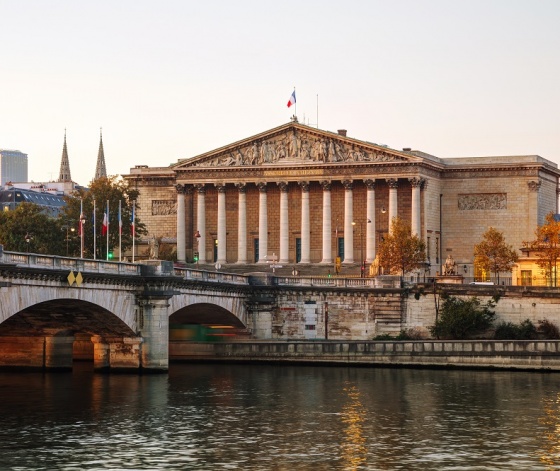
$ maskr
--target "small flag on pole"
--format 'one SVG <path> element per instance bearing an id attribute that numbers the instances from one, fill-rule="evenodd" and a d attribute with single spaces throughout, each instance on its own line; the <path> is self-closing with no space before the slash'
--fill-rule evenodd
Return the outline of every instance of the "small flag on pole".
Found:
<path id="1" fill-rule="evenodd" d="M 103 219 L 102 228 L 102 234 L 104 237 L 107 233 L 108 227 L 108 218 L 107 211 L 105 211 Z"/>
<path id="2" fill-rule="evenodd" d="M 288 108 L 296 104 L 296 94 L 295 90 L 294 90 L 287 104 L 287 106 Z"/>
<path id="3" fill-rule="evenodd" d="M 119 207 L 118 218 L 119 230 L 119 234 L 122 234 L 122 226 L 121 209 L 121 201 L 119 201 Z"/>
<path id="4" fill-rule="evenodd" d="M 131 216 L 131 233 L 133 237 L 135 234 L 135 202 L 133 201 L 132 211 Z"/>

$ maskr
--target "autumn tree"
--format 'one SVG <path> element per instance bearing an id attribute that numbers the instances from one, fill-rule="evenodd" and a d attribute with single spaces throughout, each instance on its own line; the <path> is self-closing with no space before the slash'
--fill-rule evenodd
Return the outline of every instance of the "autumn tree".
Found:
<path id="1" fill-rule="evenodd" d="M 476 266 L 487 272 L 494 273 L 497 277 L 499 283 L 499 273 L 511 271 L 512 267 L 518 259 L 518 255 L 511 245 L 506 244 L 503 233 L 492 227 L 490 227 L 482 236 L 482 241 L 474 246 L 474 261 Z"/>
<path id="2" fill-rule="evenodd" d="M 536 228 L 535 233 L 536 238 L 531 241 L 524 241 L 523 246 L 531 251 L 536 253 L 537 259 L 537 264 L 543 271 L 548 281 L 550 286 L 557 286 L 557 267 L 560 256 L 560 221 L 556 220 L 552 212 L 545 216 L 545 224 Z"/>
<path id="3" fill-rule="evenodd" d="M 425 244 L 418 236 L 411 233 L 411 227 L 400 218 L 396 217 L 391 220 L 391 230 L 384 238 L 380 245 L 378 252 L 380 263 L 386 273 L 396 274 L 400 273 L 402 277 L 406 273 L 420 266 L 426 261 Z"/>
<path id="4" fill-rule="evenodd" d="M 51 217 L 45 214 L 40 206 L 33 203 L 24 202 L 18 205 L 14 211 L 4 211 L 0 212 L 0 242 L 7 251 L 28 252 L 46 254 L 63 255 L 65 251 L 64 241 L 65 237 L 59 220 Z"/>
<path id="5" fill-rule="evenodd" d="M 133 238 L 131 225 L 132 213 L 132 203 L 138 198 L 138 191 L 130 187 L 127 182 L 114 176 L 105 178 L 100 178 L 91 182 L 89 189 L 79 189 L 70 196 L 65 197 L 66 205 L 62 219 L 66 224 L 72 224 L 78 229 L 81 211 L 83 208 L 84 222 L 84 258 L 93 258 L 94 246 L 96 250 L 96 258 L 105 258 L 107 252 L 119 247 L 119 201 L 121 206 L 121 219 L 122 223 L 121 248 L 123 252 L 131 247 Z M 145 226 L 138 217 L 139 204 L 135 202 L 135 237 L 147 234 Z M 109 248 L 107 246 L 107 236 L 102 234 L 104 215 L 109 206 L 108 221 Z M 93 226 L 95 220 L 95 232 Z"/>

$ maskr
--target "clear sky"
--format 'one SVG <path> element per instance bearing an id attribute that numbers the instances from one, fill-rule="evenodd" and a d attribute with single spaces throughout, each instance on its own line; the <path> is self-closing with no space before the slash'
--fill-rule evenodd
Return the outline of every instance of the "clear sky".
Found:
<path id="1" fill-rule="evenodd" d="M 536 154 L 560 164 L 560 0 L 286 0 L 282 1 L 252 0 L 193 1 L 183 0 L 0 0 L 0 148 L 17 149 L 29 154 L 29 178 L 38 182 L 58 177 L 65 128 L 73 181 L 86 185 L 94 175 L 101 126 L 108 174 L 126 174 L 134 165 L 165 166 L 287 123 L 294 110 L 285 105 L 296 86 L 298 120 L 331 131 L 348 129 L 348 136 L 397 148 L 410 147 L 443 157 Z"/>

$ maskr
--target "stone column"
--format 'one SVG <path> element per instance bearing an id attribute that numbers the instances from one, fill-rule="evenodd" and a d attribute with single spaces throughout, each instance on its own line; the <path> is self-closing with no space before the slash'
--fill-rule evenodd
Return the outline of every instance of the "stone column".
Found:
<path id="1" fill-rule="evenodd" d="M 246 264 L 248 260 L 247 259 L 247 221 L 246 217 L 247 213 L 246 206 L 246 183 L 238 183 L 236 185 L 238 189 L 238 257 L 237 264 Z"/>
<path id="2" fill-rule="evenodd" d="M 331 203 L 331 181 L 322 181 L 321 184 L 323 188 L 323 209 L 322 213 L 323 217 L 322 234 L 322 264 L 333 264 L 332 249 L 332 217 L 331 212 L 332 208 Z"/>
<path id="3" fill-rule="evenodd" d="M 289 220 L 288 197 L 288 182 L 277 182 L 280 189 L 280 234 L 279 263 L 289 263 Z"/>
<path id="4" fill-rule="evenodd" d="M 140 362 L 141 368 L 150 372 L 167 371 L 169 360 L 169 324 L 168 301 L 172 295 L 171 293 L 159 292 L 153 295 L 148 292 L 142 295 L 137 298 L 138 316 L 138 324 L 137 328 L 143 340 L 141 347 Z"/>
<path id="5" fill-rule="evenodd" d="M 411 216 L 411 233 L 416 236 L 421 237 L 421 203 L 420 192 L 423 179 L 416 177 L 409 179 L 412 187 L 412 193 Z"/>
<path id="6" fill-rule="evenodd" d="M 344 212 L 344 259 L 343 263 L 347 264 L 354 263 L 354 249 L 353 226 L 352 224 L 353 220 L 353 182 L 350 180 L 346 180 L 341 182 L 343 183 L 345 189 Z"/>
<path id="7" fill-rule="evenodd" d="M 267 182 L 261 182 L 257 184 L 259 191 L 259 256 L 258 263 L 267 263 L 268 241 L 267 211 Z"/>
<path id="8" fill-rule="evenodd" d="M 205 188 L 204 184 L 198 184 L 195 186 L 198 194 L 197 199 L 197 230 L 200 236 L 198 239 L 198 246 L 196 250 L 199 252 L 199 263 L 203 264 L 207 263 L 206 250 L 206 236 L 205 193 Z"/>
<path id="9" fill-rule="evenodd" d="M 301 258 L 300 263 L 305 264 L 310 263 L 310 227 L 309 188 L 309 182 L 299 182 L 302 191 L 301 200 Z"/>
<path id="10" fill-rule="evenodd" d="M 389 233 L 391 233 L 392 228 L 392 224 L 393 218 L 397 217 L 398 213 L 398 195 L 397 191 L 398 185 L 398 180 L 393 178 L 386 180 L 389 186 L 389 206 L 388 210 L 389 222 Z"/>
<path id="11" fill-rule="evenodd" d="M 218 244 L 217 249 L 217 263 L 222 264 L 227 263 L 227 232 L 226 209 L 226 188 L 225 184 L 215 184 L 218 192 L 218 210 L 217 233 L 217 240 Z"/>
<path id="12" fill-rule="evenodd" d="M 529 193 L 527 213 L 528 222 L 527 227 L 536 227 L 543 224 L 544 220 L 541 218 L 539 218 L 538 211 L 538 204 L 539 192 L 542 182 L 539 180 L 535 180 L 527 182 Z M 531 236 L 527 235 L 527 239 Z"/>
<path id="13" fill-rule="evenodd" d="M 371 179 L 366 179 L 364 182 L 367 188 L 366 215 L 366 262 L 372 263 L 375 258 L 376 252 L 376 242 L 375 238 L 376 232 L 375 207 L 375 181 Z"/>
<path id="14" fill-rule="evenodd" d="M 177 233 L 176 237 L 177 245 L 177 260 L 180 262 L 186 262 L 186 249 L 185 212 L 185 185 L 178 184 L 175 186 L 177 193 Z"/>

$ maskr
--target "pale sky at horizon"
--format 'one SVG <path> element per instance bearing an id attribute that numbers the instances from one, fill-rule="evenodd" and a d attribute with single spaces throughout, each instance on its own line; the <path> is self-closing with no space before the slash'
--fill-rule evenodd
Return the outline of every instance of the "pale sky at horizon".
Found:
<path id="1" fill-rule="evenodd" d="M 261 1 L 99 0 L 0 0 L 0 149 L 18 149 L 29 155 L 29 179 L 36 181 L 57 180 L 66 128 L 72 179 L 86 186 L 94 175 L 101 126 L 108 174 L 124 174 L 136 165 L 165 166 L 287 123 L 294 109 L 285 106 L 295 85 L 297 92 L 297 113 L 300 122 L 317 123 L 316 103 L 319 95 L 319 128 L 331 131 L 348 129 L 348 136 L 397 148 L 410 147 L 441 157 L 537 154 L 560 165 L 559 115 L 560 105 L 560 0 L 437 0 Z"/>

